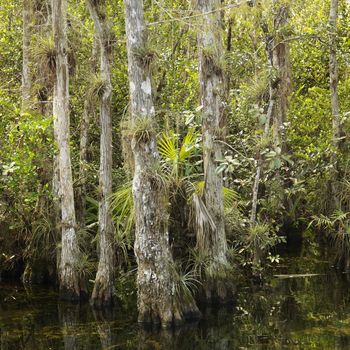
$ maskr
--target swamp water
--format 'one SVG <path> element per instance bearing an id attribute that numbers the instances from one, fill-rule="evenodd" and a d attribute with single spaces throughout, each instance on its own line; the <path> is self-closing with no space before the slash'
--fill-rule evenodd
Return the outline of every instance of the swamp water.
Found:
<path id="1" fill-rule="evenodd" d="M 181 350 L 272 349 L 350 349 L 350 277 L 346 274 L 337 274 L 329 267 L 329 263 L 320 261 L 316 258 L 293 257 L 291 260 L 285 259 L 275 273 L 279 277 L 273 277 L 263 286 L 247 286 L 240 289 L 236 305 L 223 308 L 215 308 L 203 310 L 203 318 L 199 323 L 187 325 L 175 331 L 165 331 L 161 330 L 145 331 L 139 328 L 136 321 L 136 310 L 132 307 L 126 309 L 117 308 L 102 312 L 95 312 L 87 304 L 82 306 L 58 303 L 56 292 L 51 289 L 35 287 L 26 290 L 22 285 L 0 285 L 0 350 L 81 349 L 128 349 Z"/>

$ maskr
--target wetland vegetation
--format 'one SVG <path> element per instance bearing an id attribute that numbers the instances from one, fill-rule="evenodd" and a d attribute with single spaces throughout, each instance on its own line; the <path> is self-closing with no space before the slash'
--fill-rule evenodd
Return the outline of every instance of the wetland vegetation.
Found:
<path id="1" fill-rule="evenodd" d="M 350 105 L 350 5 L 348 0 L 2 0 L 0 7 L 0 244 L 0 348 L 4 349 L 248 349 L 349 349 L 350 195 L 349 169 Z"/>

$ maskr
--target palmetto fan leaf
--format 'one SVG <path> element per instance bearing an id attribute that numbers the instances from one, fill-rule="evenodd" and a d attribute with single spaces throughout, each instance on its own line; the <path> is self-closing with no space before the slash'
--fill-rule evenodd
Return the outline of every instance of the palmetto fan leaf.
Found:
<path id="1" fill-rule="evenodd" d="M 165 161 L 169 162 L 173 162 L 178 160 L 178 146 L 177 137 L 176 137 L 174 132 L 172 131 L 167 131 L 169 132 L 163 134 L 161 138 L 159 139 L 158 144 L 159 152 Z"/>
<path id="2" fill-rule="evenodd" d="M 162 134 L 158 142 L 159 152 L 167 166 L 170 167 L 170 171 L 174 176 L 178 177 L 180 173 L 180 166 L 185 164 L 186 161 L 194 154 L 198 140 L 198 133 L 192 128 L 188 130 L 188 131 L 182 142 L 181 146 L 179 148 L 179 137 L 171 130 L 167 132 Z"/>

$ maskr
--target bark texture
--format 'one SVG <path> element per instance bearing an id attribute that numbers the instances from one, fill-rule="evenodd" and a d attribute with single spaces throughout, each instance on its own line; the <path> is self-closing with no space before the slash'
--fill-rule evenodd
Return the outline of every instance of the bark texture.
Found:
<path id="1" fill-rule="evenodd" d="M 23 54 L 22 61 L 22 111 L 28 111 L 30 107 L 31 91 L 30 61 L 29 57 L 30 51 L 31 27 L 30 29 L 31 6 L 31 0 L 23 0 L 23 7 L 22 11 L 23 17 L 23 31 L 22 56 Z"/>
<path id="2" fill-rule="evenodd" d="M 138 273 L 137 277 L 139 322 L 148 323 L 160 323 L 165 326 L 180 322 L 187 316 L 198 316 L 198 310 L 193 300 L 180 300 L 180 296 L 175 294 L 175 287 L 173 261 L 169 245 L 167 199 L 161 180 L 156 172 L 159 161 L 159 157 L 154 129 L 155 119 L 155 109 L 153 104 L 151 78 L 149 67 L 151 56 L 147 49 L 147 39 L 142 0 L 124 0 L 126 15 L 126 26 L 128 57 L 128 68 L 130 95 L 132 145 L 135 167 L 133 183 L 133 195 L 136 220 L 135 241 L 135 253 L 138 265 Z"/>
<path id="3" fill-rule="evenodd" d="M 59 188 L 61 208 L 61 225 L 62 235 L 60 264 L 59 268 L 60 290 L 61 299 L 76 300 L 80 299 L 80 288 L 78 268 L 79 251 L 76 234 L 76 223 L 74 201 L 72 175 L 69 140 L 70 140 L 69 101 L 69 81 L 67 35 L 67 25 L 66 0 L 52 0 L 52 10 L 54 42 L 56 54 L 56 78 L 53 101 L 54 107 L 54 117 L 57 119 L 54 125 L 58 146 Z"/>
<path id="4" fill-rule="evenodd" d="M 108 304 L 112 303 L 113 297 L 115 269 L 113 227 L 110 206 L 110 198 L 112 194 L 112 130 L 111 109 L 112 89 L 110 67 L 110 31 L 106 16 L 105 1 L 97 2 L 93 0 L 88 0 L 87 3 L 92 18 L 94 22 L 96 34 L 100 45 L 101 65 L 101 79 L 103 83 L 103 87 L 100 97 L 100 125 L 101 129 L 100 150 L 99 201 L 99 212 L 98 216 L 99 232 L 99 263 L 93 291 L 91 301 L 95 305 Z"/>
<path id="5" fill-rule="evenodd" d="M 223 65 L 224 51 L 222 40 L 222 30 L 220 8 L 221 4 L 220 0 L 198 0 L 198 10 L 202 15 L 198 36 L 201 106 L 202 104 L 204 178 L 205 183 L 204 187 L 203 200 L 214 225 L 207 228 L 201 248 L 197 245 L 197 249 L 203 249 L 208 255 L 211 273 L 207 274 L 204 283 L 205 296 L 207 300 L 225 302 L 232 298 L 233 288 L 229 280 L 229 276 L 222 278 L 230 268 L 227 259 L 227 245 L 224 219 L 223 182 L 222 173 L 216 174 L 217 161 L 222 158 L 222 153 L 220 143 L 215 141 L 223 139 L 225 126 L 224 115 L 224 69 Z"/>
<path id="6" fill-rule="evenodd" d="M 333 151 L 331 161 L 334 167 L 331 183 L 331 187 L 334 206 L 334 209 L 340 209 L 340 205 L 338 184 L 340 176 L 339 175 L 339 164 L 337 155 L 339 152 L 340 146 L 341 128 L 340 117 L 339 98 L 338 89 L 339 79 L 337 59 L 337 38 L 336 33 L 337 29 L 338 7 L 338 0 L 331 0 L 329 23 L 330 33 L 330 60 L 329 64 L 330 74 L 330 89 L 332 113 L 333 138 L 332 136 Z"/>

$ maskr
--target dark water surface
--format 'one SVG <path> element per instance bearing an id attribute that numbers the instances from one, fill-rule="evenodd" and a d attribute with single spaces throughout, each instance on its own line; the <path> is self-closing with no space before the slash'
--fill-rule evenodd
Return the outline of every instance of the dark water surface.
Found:
<path id="1" fill-rule="evenodd" d="M 37 349 L 163 349 L 186 350 L 267 349 L 350 349 L 350 277 L 346 274 L 337 274 L 330 268 L 328 263 L 311 258 L 305 259 L 299 257 L 283 261 L 276 274 L 295 274 L 318 273 L 322 275 L 308 277 L 274 278 L 263 286 L 248 285 L 239 291 L 237 304 L 229 307 L 203 310 L 203 318 L 200 322 L 172 331 L 155 330 L 146 332 L 137 326 L 135 310 L 118 308 L 108 310 L 103 313 L 94 312 L 88 305 L 76 306 L 57 302 L 57 295 L 54 290 L 41 288 L 26 289 L 21 285 L 0 285 L 0 350 Z"/>

